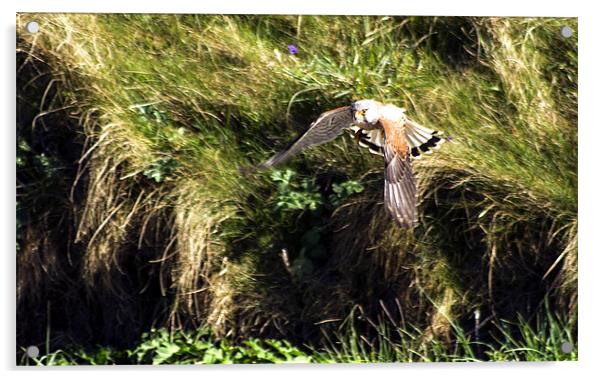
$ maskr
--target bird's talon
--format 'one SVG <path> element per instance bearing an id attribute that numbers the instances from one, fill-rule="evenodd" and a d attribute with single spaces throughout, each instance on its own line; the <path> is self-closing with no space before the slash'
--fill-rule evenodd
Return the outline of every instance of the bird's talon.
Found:
<path id="1" fill-rule="evenodd" d="M 360 129 L 355 132 L 354 139 L 355 143 L 359 145 L 361 138 L 362 134 L 362 130 Z"/>

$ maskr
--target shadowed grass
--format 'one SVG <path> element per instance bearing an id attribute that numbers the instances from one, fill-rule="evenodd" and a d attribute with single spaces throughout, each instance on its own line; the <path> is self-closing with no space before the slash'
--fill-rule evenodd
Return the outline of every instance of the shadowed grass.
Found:
<path id="1" fill-rule="evenodd" d="M 139 342 L 130 349 L 120 350 L 104 347 L 87 348 L 71 348 L 48 353 L 36 358 L 28 358 L 24 352 L 20 358 L 21 364 L 46 366 L 82 364 L 89 365 L 138 364 L 205 364 L 228 363 L 368 363 L 391 362 L 451 362 L 577 360 L 577 347 L 572 339 L 571 329 L 575 319 L 566 320 L 552 313 L 547 304 L 536 315 L 534 323 L 521 317 L 516 323 L 504 321 L 496 326 L 497 338 L 491 342 L 480 341 L 478 331 L 466 331 L 457 325 L 453 326 L 451 341 L 425 338 L 421 330 L 401 320 L 393 320 L 387 310 L 377 322 L 366 318 L 361 308 L 353 310 L 334 335 L 325 335 L 326 343 L 320 348 L 309 346 L 300 349 L 283 340 L 265 340 L 249 339 L 233 345 L 227 338 L 215 342 L 207 329 L 200 329 L 193 332 L 178 332 L 170 334 L 166 329 L 154 330 L 144 334 Z M 360 330 L 361 320 L 367 321 L 368 325 L 375 332 L 373 337 L 365 337 L 370 335 L 367 330 Z M 570 342 L 570 351 L 562 351 L 560 344 Z"/>

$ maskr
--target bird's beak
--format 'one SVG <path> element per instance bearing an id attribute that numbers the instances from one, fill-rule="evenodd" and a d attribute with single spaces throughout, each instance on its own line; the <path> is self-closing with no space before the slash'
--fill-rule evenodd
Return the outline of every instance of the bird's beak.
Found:
<path id="1" fill-rule="evenodd" d="M 361 114 L 359 112 L 355 112 L 354 115 L 354 119 L 356 122 L 360 122 L 361 120 Z"/>

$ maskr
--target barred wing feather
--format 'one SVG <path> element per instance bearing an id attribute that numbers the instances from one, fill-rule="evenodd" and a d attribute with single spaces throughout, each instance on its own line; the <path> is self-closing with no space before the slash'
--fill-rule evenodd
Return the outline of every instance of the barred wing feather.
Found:
<path id="1" fill-rule="evenodd" d="M 328 111 L 321 114 L 318 119 L 311 124 L 307 131 L 294 141 L 286 148 L 269 159 L 257 168 L 263 169 L 273 167 L 283 162 L 295 154 L 306 148 L 313 146 L 320 145 L 333 140 L 340 135 L 346 128 L 350 127 L 353 122 L 353 118 L 352 111 L 350 106 L 345 106 Z"/>

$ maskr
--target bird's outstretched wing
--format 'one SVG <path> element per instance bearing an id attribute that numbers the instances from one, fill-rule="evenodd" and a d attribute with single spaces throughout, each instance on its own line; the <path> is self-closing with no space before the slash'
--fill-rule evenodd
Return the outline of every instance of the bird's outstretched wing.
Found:
<path id="1" fill-rule="evenodd" d="M 385 136 L 385 142 L 383 147 L 385 164 L 384 175 L 385 186 L 384 187 L 384 202 L 387 209 L 393 218 L 403 226 L 410 229 L 416 223 L 416 186 L 414 176 L 412 171 L 409 146 L 402 129 L 397 127 L 392 121 L 381 120 Z"/>
<path id="2" fill-rule="evenodd" d="M 353 122 L 352 108 L 349 106 L 345 106 L 322 113 L 317 120 L 312 123 L 306 132 L 290 144 L 287 148 L 276 154 L 268 160 L 257 167 L 259 169 L 266 169 L 278 165 L 293 155 L 308 147 L 322 144 L 330 141 L 341 135 L 344 129 L 350 127 Z"/>

